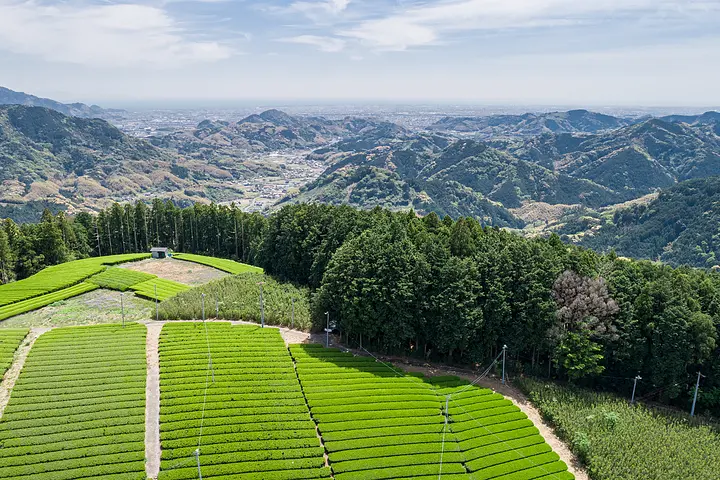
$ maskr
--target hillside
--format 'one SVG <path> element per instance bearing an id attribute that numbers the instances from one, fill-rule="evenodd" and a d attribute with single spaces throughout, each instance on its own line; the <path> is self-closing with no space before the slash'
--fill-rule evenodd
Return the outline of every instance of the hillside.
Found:
<path id="1" fill-rule="evenodd" d="M 81 103 L 64 104 L 51 99 L 43 98 L 21 92 L 14 91 L 4 87 L 0 86 L 0 105 L 17 105 L 32 106 L 48 108 L 69 116 L 74 116 L 88 118 L 103 117 L 111 114 L 122 113 L 122 110 L 110 109 L 105 109 L 96 105 L 89 106 L 85 104 Z"/>
<path id="2" fill-rule="evenodd" d="M 580 243 L 585 246 L 601 250 L 615 249 L 619 255 L 658 260 L 675 265 L 685 264 L 701 267 L 711 267 L 720 264 L 720 177 L 711 177 L 686 181 L 661 192 L 657 198 L 650 203 L 616 211 L 611 222 L 607 222 L 593 234 L 583 236 Z"/>
<path id="3" fill-rule="evenodd" d="M 554 112 L 542 114 L 527 113 L 522 115 L 498 115 L 471 117 L 444 117 L 429 127 L 432 131 L 439 131 L 477 134 L 484 137 L 507 136 L 531 136 L 549 133 L 594 133 L 616 129 L 636 123 L 633 119 L 621 118 L 583 110 L 574 110 L 565 112 Z"/>
<path id="4" fill-rule="evenodd" d="M 36 203 L 54 204 L 71 210 L 78 207 L 95 208 L 109 204 L 112 200 L 133 199 L 146 194 L 171 195 L 180 200 L 203 200 L 195 191 L 197 182 L 192 176 L 204 174 L 182 158 L 161 150 L 144 141 L 126 135 L 103 120 L 69 117 L 45 107 L 0 106 L 0 180 L 3 186 L 0 196 L 0 205 L 8 216 L 18 218 L 28 215 L 33 216 L 39 213 Z"/>

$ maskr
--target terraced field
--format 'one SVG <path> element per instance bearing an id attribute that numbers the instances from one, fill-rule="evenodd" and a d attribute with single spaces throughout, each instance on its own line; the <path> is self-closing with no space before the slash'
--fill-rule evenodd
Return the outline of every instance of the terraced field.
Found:
<path id="1" fill-rule="evenodd" d="M 258 267 L 237 262 L 231 260 L 186 253 L 176 253 L 171 257 L 177 259 L 197 263 L 212 267 L 236 275 L 242 273 L 263 273 L 263 269 Z"/>
<path id="2" fill-rule="evenodd" d="M 88 258 L 64 263 L 46 268 L 34 275 L 22 280 L 0 285 L 0 306 L 11 304 L 69 287 L 103 271 L 109 265 L 138 260 L 149 257 L 149 254 L 127 254 Z"/>
<path id="3" fill-rule="evenodd" d="M 34 344 L 12 393 L 10 401 L 0 421 L 0 479 L 64 480 L 83 478 L 113 480 L 145 478 L 144 441 L 146 359 L 145 354 L 146 326 L 130 324 L 123 328 L 116 325 L 59 328 L 43 334 Z"/>
<path id="4" fill-rule="evenodd" d="M 0 330 L 0 380 L 2 380 L 4 374 L 11 365 L 16 351 L 19 346 L 28 333 L 28 329 L 9 329 L 5 330 Z"/>
<path id="5" fill-rule="evenodd" d="M 162 301 L 172 297 L 191 288 L 184 284 L 161 278 L 153 278 L 130 286 L 130 289 L 134 291 L 136 295 L 145 298 Z"/>
<path id="6" fill-rule="evenodd" d="M 166 324 L 161 332 L 160 343 L 161 432 L 162 458 L 159 480 L 196 479 L 198 474 L 194 452 L 199 447 L 203 478 L 250 480 L 270 479 L 279 480 L 329 478 L 330 473 L 324 462 L 323 452 L 296 376 L 292 361 L 278 330 L 211 322 Z M 209 369 L 209 352 L 211 353 L 213 370 Z"/>
<path id="7" fill-rule="evenodd" d="M 529 480 L 538 478 L 564 480 L 573 478 L 524 414 L 509 401 L 489 390 L 463 386 L 456 377 L 435 379 L 432 383 L 402 373 L 389 366 L 364 357 L 358 357 L 316 345 L 293 345 L 291 352 L 297 364 L 298 377 L 329 454 L 330 465 L 337 480 L 386 480 L 404 478 L 435 480 L 441 474 L 444 479 L 482 480 L 497 479 Z M 447 419 L 444 411 L 446 402 L 449 406 Z"/>
<path id="8" fill-rule="evenodd" d="M 87 282 L 95 284 L 102 288 L 124 291 L 137 284 L 156 278 L 154 275 L 122 268 L 108 268 L 107 270 L 90 278 Z"/>
<path id="9" fill-rule="evenodd" d="M 45 294 L 26 299 L 21 301 L 0 307 L 0 320 L 41 308 L 50 304 L 92 291 L 98 288 L 98 285 L 86 282 L 82 282 L 75 285 Z"/>

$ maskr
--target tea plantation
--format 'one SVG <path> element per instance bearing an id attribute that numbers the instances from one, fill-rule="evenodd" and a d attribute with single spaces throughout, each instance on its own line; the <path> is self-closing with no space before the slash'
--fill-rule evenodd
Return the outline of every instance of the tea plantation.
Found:
<path id="1" fill-rule="evenodd" d="M 25 363 L 0 422 L 0 479 L 67 480 L 80 478 L 127 479 L 145 478 L 145 451 L 144 440 L 146 360 L 145 355 L 146 327 L 130 323 L 124 328 L 116 325 L 60 328 L 43 334 L 35 343 Z"/>
<path id="2" fill-rule="evenodd" d="M 0 380 L 6 371 L 11 365 L 15 352 L 24 338 L 28 335 L 28 330 L 24 329 L 9 329 L 5 330 L 0 330 Z"/>

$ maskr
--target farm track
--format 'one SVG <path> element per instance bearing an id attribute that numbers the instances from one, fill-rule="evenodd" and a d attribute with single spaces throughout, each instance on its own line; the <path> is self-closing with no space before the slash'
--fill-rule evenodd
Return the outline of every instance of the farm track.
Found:
<path id="1" fill-rule="evenodd" d="M 158 347 L 160 334 L 163 324 L 150 321 L 147 325 L 146 349 L 147 367 L 146 394 L 146 418 L 145 439 L 146 473 L 149 478 L 156 479 L 159 473 L 161 453 L 160 438 L 160 424 L 159 420 L 160 408 L 160 390 L 159 351 Z"/>
<path id="2" fill-rule="evenodd" d="M 14 356 L 13 362 L 11 366 L 5 374 L 0 385 L 0 419 L 10 399 L 12 389 L 18 379 L 32 346 L 40 335 L 50 330 L 49 328 L 32 328 Z"/>

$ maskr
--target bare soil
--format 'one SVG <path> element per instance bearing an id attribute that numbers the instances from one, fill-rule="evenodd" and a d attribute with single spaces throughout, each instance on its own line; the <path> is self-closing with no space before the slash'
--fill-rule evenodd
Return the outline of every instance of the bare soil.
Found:
<path id="1" fill-rule="evenodd" d="M 0 385 L 0 419 L 2 416 L 3 412 L 9 401 L 12 390 L 19 376 L 32 346 L 40 335 L 50 329 L 47 328 L 33 328 L 25 338 L 15 354 L 13 362 L 11 366 L 4 376 Z"/>
<path id="2" fill-rule="evenodd" d="M 127 263 L 119 265 L 119 267 L 155 275 L 162 278 L 194 286 L 205 284 L 211 281 L 223 278 L 229 274 L 220 270 L 200 264 L 168 258 L 164 259 L 148 259 L 136 262 Z"/>
<path id="3" fill-rule="evenodd" d="M 145 439 L 146 473 L 149 478 L 156 479 L 159 473 L 161 455 L 160 432 L 160 426 L 159 422 L 160 406 L 159 351 L 158 347 L 160 332 L 164 323 L 158 322 L 147 322 L 146 352 L 147 364 L 146 395 L 146 418 Z"/>

